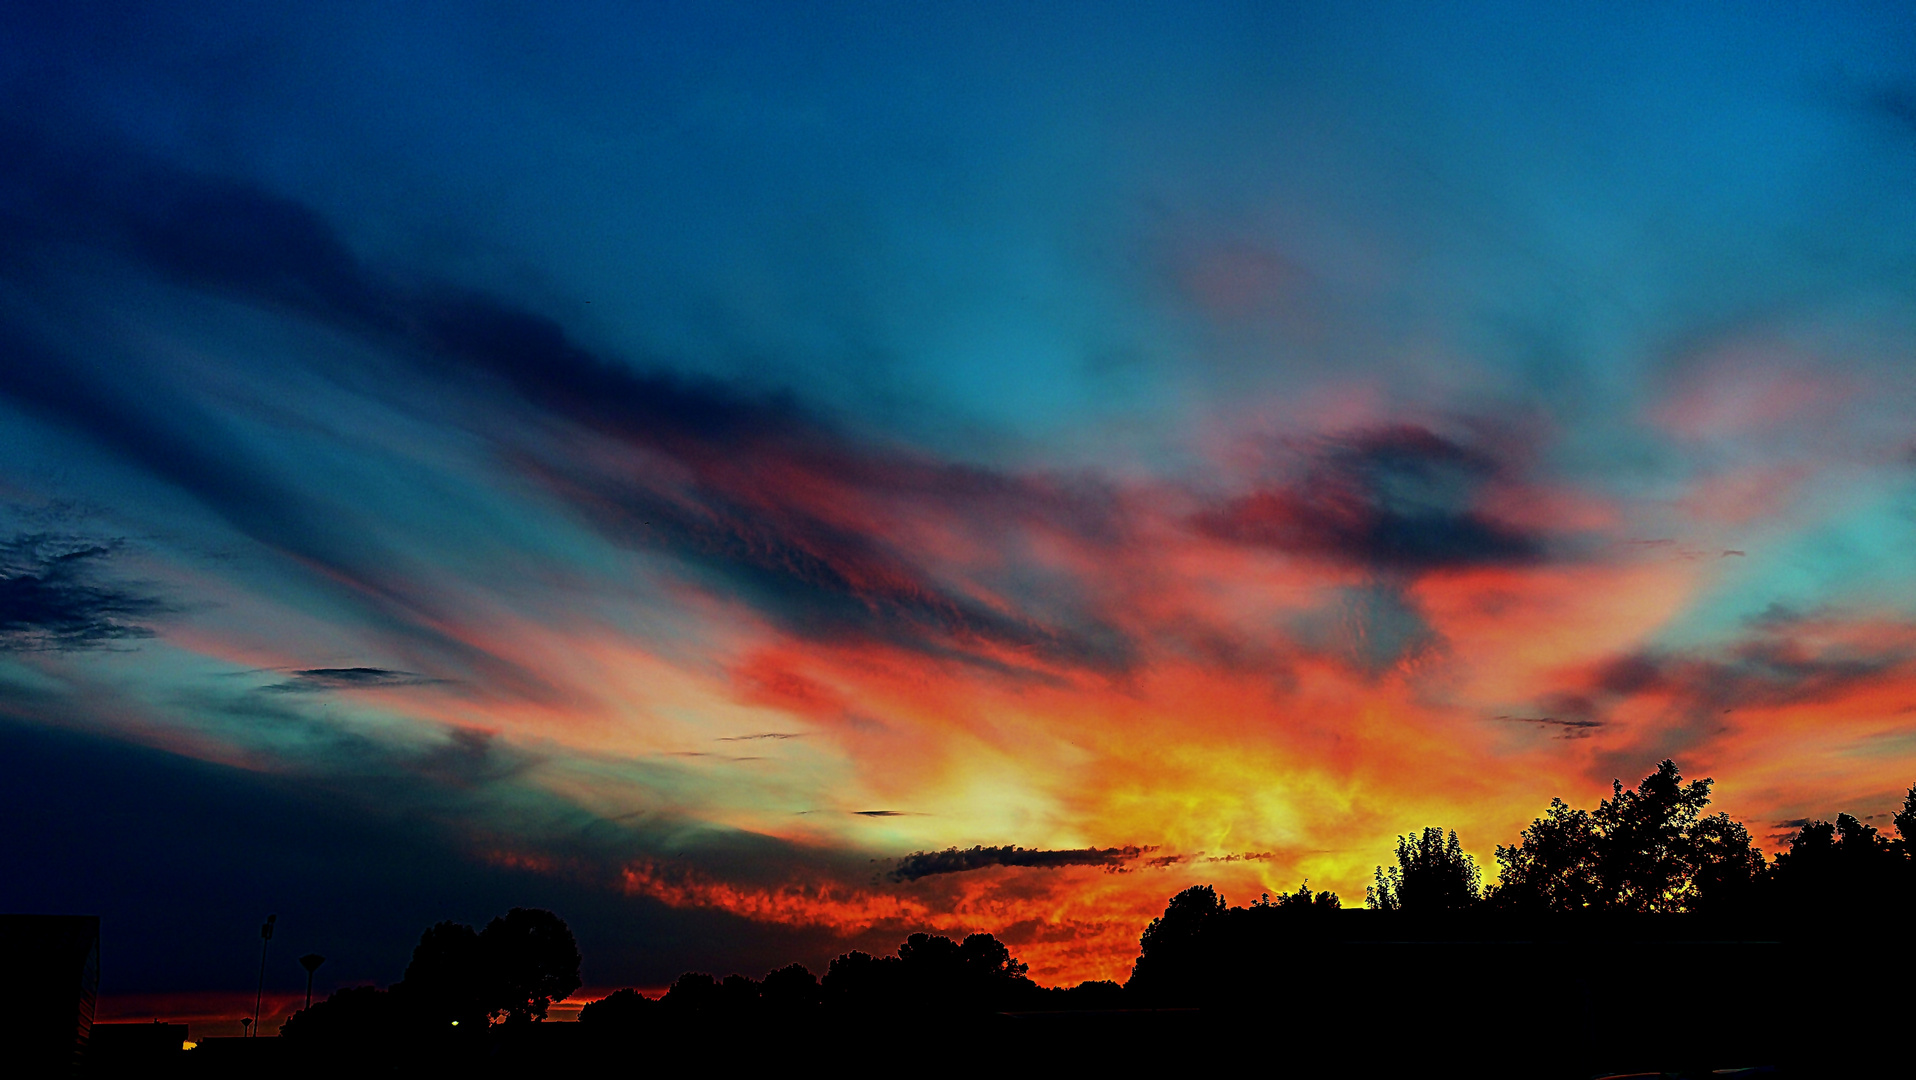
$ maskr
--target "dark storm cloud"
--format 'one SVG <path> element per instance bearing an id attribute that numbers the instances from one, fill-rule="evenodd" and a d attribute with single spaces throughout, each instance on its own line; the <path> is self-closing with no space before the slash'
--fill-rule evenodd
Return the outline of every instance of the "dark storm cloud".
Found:
<path id="1" fill-rule="evenodd" d="M 116 545 L 31 533 L 0 543 L 0 650 L 69 650 L 99 647 L 113 642 L 154 636 L 146 622 L 173 609 L 167 603 L 128 584 L 103 580 L 102 568 L 115 552 Z"/>
<path id="2" fill-rule="evenodd" d="M 1533 531 L 1502 522 L 1478 508 L 1479 495 L 1506 467 L 1498 457 L 1416 426 L 1398 426 L 1362 432 L 1320 445 L 1298 480 L 1237 497 L 1195 517 L 1197 529 L 1219 539 L 1375 570 L 1412 573 L 1458 567 L 1533 563 L 1545 555 L 1545 537 Z"/>
<path id="3" fill-rule="evenodd" d="M 628 366 L 576 345 L 556 322 L 484 295 L 396 285 L 364 266 L 310 208 L 249 186 L 184 172 L 129 155 L 126 160 L 49 149 L 51 141 L 14 131 L 0 140 L 19 155 L 3 219 L 10 235 L 39 244 L 80 242 L 117 251 L 178 284 L 294 312 L 375 341 L 388 358 L 441 382 L 452 380 L 492 414 L 476 425 L 614 541 L 673 553 L 800 635 L 866 638 L 1002 667 L 1001 653 L 1114 671 L 1132 664 L 1134 646 L 1122 632 L 1051 589 L 1063 612 L 1023 616 L 983 605 L 943 584 L 843 501 L 917 499 L 974 528 L 1017 521 L 1065 532 L 1087 543 L 1114 543 L 1123 532 L 1108 492 L 1092 481 L 1031 480 L 936 461 L 850 438 L 785 395 Z M 16 328 L 0 344 L 10 356 L 0 371 L 0 393 L 76 428 L 194 494 L 250 534 L 389 594 L 363 541 L 326 528 L 328 517 L 245 464 L 250 457 L 220 439 L 220 427 L 162 389 L 110 381 Z M 527 408 L 627 445 L 669 468 L 596 471 L 577 465 L 540 464 L 508 417 Z"/>
<path id="4" fill-rule="evenodd" d="M 970 849 L 953 848 L 935 852 L 915 852 L 900 859 L 890 876 L 893 881 L 906 882 L 929 876 L 964 872 L 995 866 L 1051 868 L 1082 865 L 1101 866 L 1115 868 L 1144 855 L 1149 849 L 1132 846 L 1099 849 L 1038 850 L 1020 848 L 1015 846 L 995 847 L 978 846 Z"/>

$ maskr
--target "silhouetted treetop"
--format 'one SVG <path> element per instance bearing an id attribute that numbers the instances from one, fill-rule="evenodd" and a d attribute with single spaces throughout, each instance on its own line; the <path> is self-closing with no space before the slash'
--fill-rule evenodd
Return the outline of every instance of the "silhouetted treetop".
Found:
<path id="1" fill-rule="evenodd" d="M 501 982 L 476 930 L 468 925 L 447 921 L 436 924 L 423 932 L 402 979 L 392 989 L 422 1021 L 437 1026 L 459 1023 L 473 1030 L 487 1026 L 495 1012 L 502 1008 Z"/>
<path id="2" fill-rule="evenodd" d="M 1912 785 L 1907 792 L 1902 806 L 1894 816 L 1894 825 L 1905 847 L 1905 856 L 1916 857 L 1916 785 Z"/>
<path id="3" fill-rule="evenodd" d="M 822 1003 L 822 993 L 818 978 L 803 965 L 795 963 L 768 973 L 762 983 L 761 996 L 768 1010 L 778 1013 L 811 1011 Z"/>
<path id="4" fill-rule="evenodd" d="M 708 973 L 688 972 L 680 975 L 660 1000 L 660 1004 L 673 1014 L 698 1014 L 719 1011 L 722 999 L 719 981 Z"/>
<path id="5" fill-rule="evenodd" d="M 1273 901 L 1267 893 L 1254 907 L 1261 906 L 1275 907 L 1289 911 L 1308 911 L 1319 912 L 1341 910 L 1341 900 L 1337 894 L 1327 891 L 1319 891 L 1313 894 L 1307 878 L 1295 893 L 1281 894 Z"/>
<path id="6" fill-rule="evenodd" d="M 479 937 L 484 956 L 494 982 L 497 1009 L 507 1021 L 525 1022 L 545 1019 L 550 1003 L 566 997 L 581 986 L 579 971 L 581 959 L 574 937 L 563 920 L 543 909 L 513 908 L 506 915 L 493 919 Z"/>
<path id="7" fill-rule="evenodd" d="M 483 932 L 447 920 L 424 931 L 402 980 L 392 988 L 421 1023 L 437 1026 L 459 1025 L 469 1030 L 485 1027 L 495 1021 L 530 1022 L 545 1019 L 550 1003 L 578 989 L 581 958 L 575 941 L 564 921 L 547 910 L 518 908 L 492 920 Z"/>
<path id="8" fill-rule="evenodd" d="M 1665 760 L 1632 791 L 1613 780 L 1613 795 L 1592 811 L 1577 810 L 1554 798 L 1548 812 L 1523 831 L 1518 844 L 1496 849 L 1501 876 L 1491 898 L 1500 908 L 1544 912 L 1596 909 L 1644 913 L 1702 910 L 1741 894 L 1760 872 L 1764 862 L 1743 827 L 1722 815 L 1703 818 L 1700 811 L 1710 802 L 1711 779 L 1684 784 L 1675 762 Z"/>
<path id="9" fill-rule="evenodd" d="M 1463 851 L 1454 830 L 1447 834 L 1441 828 L 1427 827 L 1421 833 L 1398 837 L 1396 848 L 1397 865 L 1387 869 L 1379 865 L 1374 872 L 1374 884 L 1366 889 L 1366 906 L 1375 910 L 1421 912 L 1460 910 L 1475 904 L 1480 898 L 1480 874 L 1473 857 Z"/>
<path id="10" fill-rule="evenodd" d="M 617 990 L 603 998 L 585 1005 L 580 1011 L 579 1022 L 595 1029 L 631 1029 L 648 1022 L 658 1011 L 658 1002 L 641 994 L 636 989 L 627 987 Z"/>
<path id="11" fill-rule="evenodd" d="M 864 1009 L 939 1008 L 967 1010 L 1005 1008 L 1037 990 L 1026 976 L 1027 966 L 1011 955 L 1009 948 L 991 934 L 971 934 L 961 943 L 943 935 L 911 934 L 894 956 L 878 958 L 857 950 L 834 959 L 821 985 L 826 1003 L 838 1008 Z"/>
<path id="12" fill-rule="evenodd" d="M 1844 812 L 1833 823 L 1819 820 L 1804 823 L 1776 859 L 1769 884 L 1776 903 L 1796 912 L 1819 909 L 1856 908 L 1899 909 L 1908 904 L 1907 897 L 1916 880 L 1905 842 L 1886 840 L 1877 829 Z"/>

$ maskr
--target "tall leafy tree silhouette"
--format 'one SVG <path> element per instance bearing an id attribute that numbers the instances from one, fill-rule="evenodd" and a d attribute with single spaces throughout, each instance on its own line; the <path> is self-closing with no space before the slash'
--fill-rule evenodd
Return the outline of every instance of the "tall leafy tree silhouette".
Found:
<path id="1" fill-rule="evenodd" d="M 1477 903 L 1481 896 L 1480 873 L 1473 857 L 1463 851 L 1455 832 L 1427 826 L 1421 833 L 1398 837 L 1396 847 L 1397 865 L 1389 868 L 1378 866 L 1374 872 L 1374 884 L 1366 889 L 1366 906 L 1376 910 L 1424 913 L 1465 909 Z"/>
<path id="2" fill-rule="evenodd" d="M 1667 758 L 1633 790 L 1625 789 L 1620 780 L 1613 780 L 1613 797 L 1602 801 L 1592 815 L 1600 839 L 1596 863 L 1601 905 L 1633 912 L 1683 911 L 1692 893 L 1695 864 L 1691 833 L 1710 797 L 1711 780 L 1706 778 L 1684 785 L 1677 765 Z"/>
<path id="3" fill-rule="evenodd" d="M 1499 879 L 1490 899 L 1504 909 L 1559 912 L 1593 909 L 1649 913 L 1718 909 L 1748 894 L 1763 869 L 1763 858 L 1742 826 L 1721 814 L 1703 818 L 1713 781 L 1707 778 L 1685 784 L 1676 763 L 1666 759 L 1633 790 L 1613 780 L 1613 794 L 1593 811 L 1578 810 L 1555 798 L 1546 814 L 1522 832 L 1518 844 L 1498 847 Z"/>
<path id="4" fill-rule="evenodd" d="M 426 1025 L 483 1029 L 495 1020 L 518 1023 L 544 1020 L 552 1001 L 559 1000 L 578 988 L 581 958 L 574 937 L 562 918 L 542 909 L 515 908 L 492 920 L 482 933 L 458 922 L 440 922 L 423 933 L 401 982 L 392 989 L 420 1022 Z"/>
<path id="5" fill-rule="evenodd" d="M 1150 921 L 1140 938 L 1140 952 L 1126 989 L 1148 997 L 1174 993 L 1193 986 L 1203 980 L 1205 963 L 1203 939 L 1206 931 L 1225 916 L 1226 903 L 1211 885 L 1187 888 L 1170 899 L 1163 915 Z"/>
<path id="6" fill-rule="evenodd" d="M 1726 914 L 1750 910 L 1756 901 L 1767 870 L 1763 853 L 1754 845 L 1746 827 L 1722 812 L 1699 819 L 1688 831 L 1689 855 L 1691 862 L 1691 884 L 1684 903 L 1685 909 L 1710 914 Z"/>
<path id="7" fill-rule="evenodd" d="M 1555 912 L 1578 910 L 1599 904 L 1601 892 L 1598 874 L 1600 836 L 1590 813 L 1554 797 L 1547 812 L 1521 833 L 1518 844 L 1496 847 L 1496 857 L 1501 873 L 1490 899 L 1500 907 Z"/>
<path id="8" fill-rule="evenodd" d="M 500 986 L 478 932 L 468 925 L 447 921 L 436 924 L 423 932 L 402 979 L 392 990 L 419 1022 L 435 1027 L 461 1025 L 471 1031 L 485 1028 L 500 1005 Z"/>
<path id="9" fill-rule="evenodd" d="M 579 973 L 581 958 L 574 936 L 564 921 L 548 910 L 514 907 L 506 915 L 494 918 L 480 935 L 481 954 L 488 969 L 495 997 L 494 1008 L 506 1022 L 543 1021 L 551 1003 L 569 995 L 581 985 Z"/>

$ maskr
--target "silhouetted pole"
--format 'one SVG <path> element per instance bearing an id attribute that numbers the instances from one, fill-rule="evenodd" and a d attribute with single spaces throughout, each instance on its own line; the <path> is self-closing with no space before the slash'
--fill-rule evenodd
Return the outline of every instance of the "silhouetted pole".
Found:
<path id="1" fill-rule="evenodd" d="M 256 1000 L 252 1023 L 249 1028 L 249 1035 L 256 1035 L 258 1017 L 261 1010 L 261 1001 L 263 997 L 263 983 L 266 961 L 267 947 L 272 937 L 276 914 L 269 914 L 266 921 L 261 925 L 262 951 L 258 985 L 256 989 Z"/>
<path id="2" fill-rule="evenodd" d="M 318 967 L 325 962 L 325 957 L 318 954 L 307 954 L 299 958 L 298 962 L 305 970 L 308 976 L 305 1004 L 306 1008 L 310 1009 L 314 975 Z"/>

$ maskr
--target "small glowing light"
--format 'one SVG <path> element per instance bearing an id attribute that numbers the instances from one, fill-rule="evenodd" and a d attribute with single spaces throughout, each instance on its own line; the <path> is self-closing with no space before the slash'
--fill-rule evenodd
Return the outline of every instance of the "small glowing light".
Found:
<path id="1" fill-rule="evenodd" d="M 198 1046 L 198 1042 L 191 1040 L 184 1040 L 182 1044 L 182 1050 L 193 1050 Z"/>
<path id="2" fill-rule="evenodd" d="M 458 1020 L 451 1021 L 451 1026 L 456 1026 L 460 1025 Z"/>

